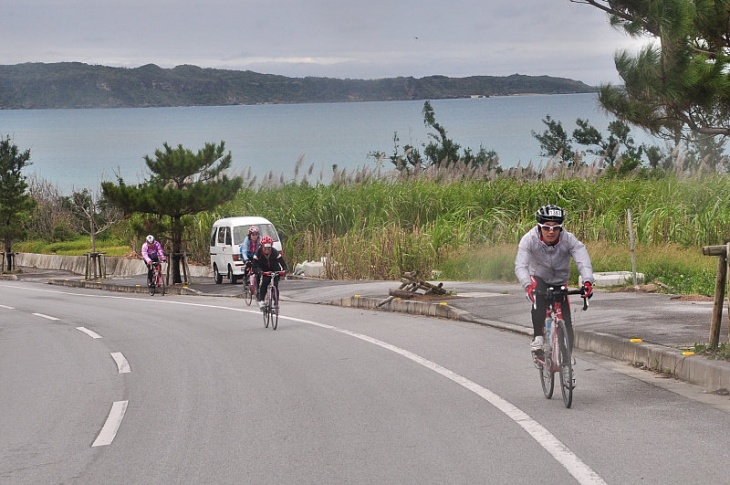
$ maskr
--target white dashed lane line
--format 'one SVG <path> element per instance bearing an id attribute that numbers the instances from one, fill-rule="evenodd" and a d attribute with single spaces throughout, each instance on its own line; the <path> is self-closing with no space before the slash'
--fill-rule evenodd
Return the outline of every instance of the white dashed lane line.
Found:
<path id="1" fill-rule="evenodd" d="M 60 320 L 58 318 L 47 315 L 40 313 L 32 313 L 32 315 L 40 317 L 46 319 L 54 321 Z"/>
<path id="2" fill-rule="evenodd" d="M 128 405 L 128 400 L 114 402 L 105 423 L 95 441 L 93 442 L 92 447 L 105 446 L 110 445 L 113 441 L 120 427 Z M 111 355 L 116 364 L 120 374 L 131 373 L 131 368 L 127 360 L 121 352 L 112 352 Z M 75 328 L 84 333 L 93 339 L 101 339 L 102 336 L 84 327 L 80 326 Z M 41 313 L 32 313 L 32 315 L 52 321 L 57 321 L 60 319 L 55 317 Z M 0 305 L 2 309 L 12 310 L 15 308 L 4 305 Z"/>
<path id="3" fill-rule="evenodd" d="M 117 433 L 127 409 L 128 401 L 117 401 L 113 403 L 112 407 L 105 423 L 96 439 L 92 445 L 92 447 L 105 446 L 111 444 Z"/>
<path id="4" fill-rule="evenodd" d="M 121 352 L 114 352 L 110 354 L 116 363 L 120 374 L 125 373 L 130 373 L 131 369 L 128 362 Z"/>
<path id="5" fill-rule="evenodd" d="M 98 334 L 84 327 L 76 327 L 76 329 L 86 334 L 92 338 L 95 339 L 100 339 L 103 337 Z"/>

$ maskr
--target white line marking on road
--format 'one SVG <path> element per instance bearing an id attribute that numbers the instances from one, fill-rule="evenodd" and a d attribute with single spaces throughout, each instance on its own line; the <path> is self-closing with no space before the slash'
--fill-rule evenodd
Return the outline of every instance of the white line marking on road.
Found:
<path id="1" fill-rule="evenodd" d="M 100 339 L 103 337 L 98 334 L 84 327 L 79 326 L 81 327 L 76 327 L 76 329 L 90 336 L 91 338 L 96 339 Z"/>
<path id="2" fill-rule="evenodd" d="M 579 483 L 592 485 L 605 484 L 604 480 L 567 447 L 538 422 L 518 408 L 498 395 L 466 378 L 437 364 L 406 350 L 368 336 L 322 323 L 292 317 L 280 316 L 280 319 L 303 323 L 338 332 L 354 337 L 392 351 L 421 365 L 449 379 L 476 394 L 491 404 L 506 415 L 527 432 L 541 446 L 557 460 Z M 251 313 L 259 313 L 258 311 L 214 305 L 183 302 L 172 300 L 155 300 L 120 296 L 85 294 L 63 291 L 32 289 L 24 288 L 31 291 L 43 291 L 95 298 L 121 299 L 159 303 L 221 309 L 231 311 Z"/>
<path id="3" fill-rule="evenodd" d="M 122 374 L 123 373 L 130 373 L 131 369 L 129 364 L 127 360 L 121 352 L 114 352 L 110 354 L 118 366 L 118 373 Z"/>
<path id="4" fill-rule="evenodd" d="M 33 313 L 31 314 L 45 319 L 46 319 L 54 321 L 60 320 L 58 318 L 47 315 L 40 313 Z"/>
<path id="5" fill-rule="evenodd" d="M 4 305 L 0 305 L 0 308 L 11 310 L 15 309 L 14 308 L 9 306 Z"/>
<path id="6" fill-rule="evenodd" d="M 121 425 L 122 420 L 126 412 L 128 401 L 116 401 L 113 404 L 109 414 L 105 423 L 96 439 L 91 447 L 104 446 L 111 444 L 115 437 Z"/>
<path id="7" fill-rule="evenodd" d="M 593 485 L 606 483 L 598 474 L 589 467 L 576 455 L 545 428 L 527 414 L 509 402 L 493 392 L 458 374 L 416 354 L 396 346 L 359 333 L 320 323 L 291 317 L 283 317 L 279 318 L 305 323 L 345 334 L 362 340 L 398 354 L 447 378 L 481 397 L 506 415 L 521 427 L 563 466 L 579 483 Z"/>

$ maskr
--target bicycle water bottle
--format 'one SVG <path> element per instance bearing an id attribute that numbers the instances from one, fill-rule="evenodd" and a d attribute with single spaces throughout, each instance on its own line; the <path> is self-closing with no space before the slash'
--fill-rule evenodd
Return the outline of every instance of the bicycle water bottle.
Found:
<path id="1" fill-rule="evenodd" d="M 552 319 L 548 317 L 545 321 L 545 342 L 548 348 L 549 348 L 551 344 L 552 334 L 553 329 L 552 326 Z"/>

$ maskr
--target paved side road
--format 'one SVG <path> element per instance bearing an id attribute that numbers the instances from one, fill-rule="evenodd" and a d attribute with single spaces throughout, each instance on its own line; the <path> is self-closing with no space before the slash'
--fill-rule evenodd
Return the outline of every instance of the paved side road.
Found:
<path id="1" fill-rule="evenodd" d="M 671 374 L 682 380 L 702 386 L 711 391 L 730 388 L 730 362 L 710 360 L 700 356 L 687 354 L 687 349 L 697 343 L 707 343 L 713 304 L 709 301 L 688 301 L 668 295 L 627 292 L 610 292 L 598 288 L 587 312 L 580 311 L 582 302 L 574 300 L 573 310 L 577 348 Z M 521 288 L 514 284 L 465 282 L 441 282 L 451 296 L 428 302 L 396 300 L 383 304 L 392 289 L 399 288 L 400 282 L 378 281 L 358 282 L 295 278 L 289 278 L 280 285 L 282 299 L 319 304 L 333 304 L 382 311 L 394 311 L 467 321 L 525 334 L 525 345 L 527 349 L 532 331 L 529 314 L 530 308 Z M 102 290 L 146 293 L 145 275 L 87 282 L 77 275 L 62 272 L 26 269 L 17 279 L 59 285 L 97 288 Z M 188 286 L 171 286 L 170 293 L 240 298 L 242 284 L 215 284 L 212 278 L 194 278 Z M 728 339 L 727 320 L 725 316 L 721 331 L 722 339 Z"/>

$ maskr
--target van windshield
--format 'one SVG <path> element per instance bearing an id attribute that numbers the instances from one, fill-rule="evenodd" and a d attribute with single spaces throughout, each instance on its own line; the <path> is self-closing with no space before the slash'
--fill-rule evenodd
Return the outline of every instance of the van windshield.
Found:
<path id="1" fill-rule="evenodd" d="M 250 225 L 244 225 L 240 226 L 235 226 L 233 229 L 233 244 L 241 245 L 247 236 Z M 260 231 L 260 237 L 269 236 L 273 239 L 274 242 L 280 241 L 278 235 L 273 225 L 269 224 L 262 224 L 257 226 Z"/>

